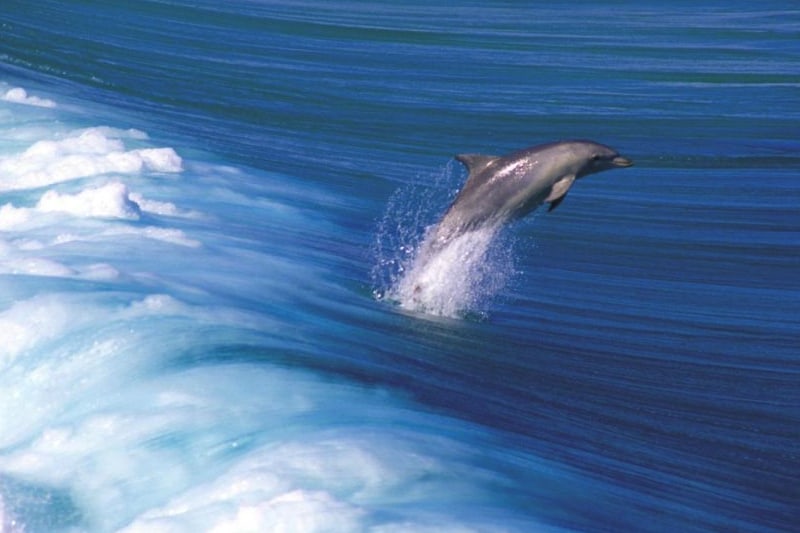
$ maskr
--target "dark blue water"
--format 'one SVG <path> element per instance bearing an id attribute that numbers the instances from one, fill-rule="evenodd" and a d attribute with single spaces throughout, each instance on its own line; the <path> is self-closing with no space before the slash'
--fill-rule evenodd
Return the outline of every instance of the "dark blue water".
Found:
<path id="1" fill-rule="evenodd" d="M 351 3 L 179 0 L 32 2 L 4 0 L 0 13 L 0 532 L 269 531 L 793 531 L 800 518 L 800 11 L 789 2 L 613 3 L 582 2 L 538 7 L 512 3 Z M 580 180 L 559 209 L 517 222 L 490 241 L 475 270 L 460 278 L 445 268 L 437 286 L 445 304 L 425 311 L 393 298 L 428 225 L 435 223 L 467 175 L 451 158 L 455 153 L 499 153 L 564 138 L 587 138 L 611 145 L 637 165 Z"/>

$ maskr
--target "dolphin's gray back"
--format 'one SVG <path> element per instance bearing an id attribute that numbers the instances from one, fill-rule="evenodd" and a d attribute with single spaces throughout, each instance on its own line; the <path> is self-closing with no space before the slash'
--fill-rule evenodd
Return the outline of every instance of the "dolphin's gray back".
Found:
<path id="1" fill-rule="evenodd" d="M 445 216 L 460 210 L 460 219 L 468 226 L 473 226 L 495 217 L 501 219 L 514 218 L 526 214 L 516 212 L 521 206 L 508 204 L 524 191 L 530 192 L 540 181 L 544 192 L 547 184 L 541 180 L 546 177 L 542 171 L 547 171 L 547 154 L 555 148 L 555 142 L 531 148 L 520 150 L 503 157 L 476 155 L 472 154 L 457 156 L 457 159 L 465 164 L 469 171 L 468 179 Z M 534 202 L 539 198 L 534 194 L 529 200 Z"/>
<path id="2" fill-rule="evenodd" d="M 584 175 L 604 170 L 612 166 L 597 166 L 602 162 L 597 158 L 604 157 L 609 162 L 615 155 L 619 166 L 630 166 L 630 162 L 608 147 L 592 141 L 576 140 L 549 143 L 526 148 L 501 157 L 476 154 L 463 154 L 455 157 L 469 169 L 467 181 L 428 240 L 434 248 L 441 247 L 460 234 L 488 225 L 498 225 L 527 214 L 546 201 L 550 202 L 551 209 L 559 205 L 576 179 Z"/>

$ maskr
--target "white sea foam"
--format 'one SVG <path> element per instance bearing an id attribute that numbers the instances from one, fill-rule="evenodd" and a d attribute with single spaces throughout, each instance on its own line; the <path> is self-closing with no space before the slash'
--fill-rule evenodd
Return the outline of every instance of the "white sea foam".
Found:
<path id="1" fill-rule="evenodd" d="M 141 184 L 140 174 L 174 173 L 182 171 L 182 161 L 172 148 L 126 148 L 126 142 L 141 143 L 149 138 L 145 133 L 134 129 L 118 129 L 105 126 L 65 131 L 23 125 L 10 130 L 14 139 L 13 147 L 26 143 L 22 148 L 0 157 L 0 193 L 43 187 L 52 187 L 42 192 L 32 191 L 0 205 L 0 231 L 12 233 L 15 237 L 4 239 L 0 257 L 0 273 L 106 280 L 119 279 L 119 270 L 109 263 L 67 264 L 53 258 L 52 247 L 79 242 L 92 242 L 110 238 L 143 239 L 196 248 L 201 243 L 185 234 L 184 230 L 158 225 L 139 226 L 114 224 L 105 226 L 89 225 L 72 226 L 67 219 L 106 219 L 135 222 L 145 213 L 181 218 L 196 218 L 200 216 L 197 212 L 180 208 L 171 202 L 151 200 L 141 192 L 132 192 L 119 177 L 109 179 L 108 174 L 130 176 Z M 86 184 L 80 189 L 52 186 L 78 178 L 86 179 Z M 38 195 L 38 202 L 29 199 L 34 194 Z M 52 230 L 64 227 L 54 236 Z"/>
<path id="2" fill-rule="evenodd" d="M 144 171 L 163 173 L 176 173 L 182 171 L 182 160 L 172 148 L 146 148 L 126 150 L 121 137 L 139 138 L 135 130 L 124 131 L 102 127 L 71 131 L 65 138 L 37 141 L 20 154 L 0 157 L 0 173 L 4 176 L 0 183 L 0 191 L 18 190 L 42 187 L 75 179 L 108 174 L 138 174 Z"/>
<path id="3" fill-rule="evenodd" d="M 30 218 L 31 209 L 27 208 L 18 208 L 11 204 L 5 204 L 0 207 L 0 230 L 8 230 L 19 226 L 27 222 Z"/>
<path id="4" fill-rule="evenodd" d="M 60 335 L 69 322 L 71 313 L 68 301 L 61 297 L 48 295 L 35 297 L 30 299 L 17 302 L 0 312 L 0 369 L 4 362 L 9 362 L 24 350 L 29 350 L 36 346 Z"/>
<path id="5" fill-rule="evenodd" d="M 174 203 L 149 200 L 140 193 L 132 193 L 124 183 L 113 182 L 101 186 L 89 187 L 75 194 L 60 193 L 54 190 L 45 191 L 34 207 L 17 207 L 10 203 L 0 206 L 0 231 L 19 230 L 31 225 L 40 223 L 39 215 L 45 213 L 62 213 L 81 218 L 102 218 L 138 221 L 144 212 L 165 216 L 185 218 L 197 218 L 201 216 L 197 211 L 179 209 Z M 76 239 L 65 234 L 56 241 L 61 243 Z M 162 240 L 174 240 L 175 235 L 169 236 L 167 231 L 167 237 L 147 235 Z M 184 238 L 179 238 L 180 244 L 194 246 Z M 144 233 L 154 233 L 145 229 Z"/>
<path id="6" fill-rule="evenodd" d="M 3 100 L 15 103 L 29 105 L 39 107 L 53 108 L 56 107 L 56 103 L 51 100 L 29 95 L 25 89 L 18 87 L 7 90 L 0 98 Z"/>
<path id="7" fill-rule="evenodd" d="M 119 533 L 142 533 L 204 530 L 213 533 L 233 533 L 262 532 L 287 533 L 304 532 L 346 533 L 363 530 L 362 519 L 365 511 L 358 507 L 336 499 L 324 491 L 291 490 L 272 497 L 262 498 L 239 491 L 248 482 L 242 479 L 233 490 L 232 498 L 223 504 L 212 500 L 192 513 L 170 510 L 165 514 L 152 513 L 142 517 Z M 251 502 L 242 504 L 237 500 L 242 497 Z M 212 521 L 202 515 L 212 515 Z"/>
<path id="8" fill-rule="evenodd" d="M 99 187 L 86 189 L 76 195 L 60 194 L 52 190 L 46 192 L 39 201 L 36 207 L 40 212 L 62 212 L 83 217 L 99 217 L 135 220 L 139 219 L 141 212 L 138 204 L 130 199 L 127 187 L 121 183 L 116 182 Z"/>
<path id="9" fill-rule="evenodd" d="M 136 203 L 139 207 L 140 211 L 162 216 L 186 218 L 200 218 L 201 214 L 197 211 L 181 209 L 174 204 L 175 203 L 148 199 L 144 197 L 139 193 L 131 193 L 129 196 L 130 200 Z"/>
<path id="10" fill-rule="evenodd" d="M 133 328 L 123 322 L 135 320 L 162 320 L 166 316 L 176 316 L 180 311 L 177 305 L 154 304 L 132 315 L 128 306 L 106 301 L 102 295 L 92 298 L 80 295 L 55 293 L 36 296 L 16 302 L 0 312 L 0 388 L 0 413 L 25 413 L 25 417 L 9 416 L 0 417 L 0 449 L 40 435 L 17 454 L 4 455 L 0 463 L 0 472 L 33 473 L 39 478 L 61 482 L 66 475 L 64 465 L 59 464 L 59 458 L 72 457 L 84 437 L 99 443 L 106 437 L 98 433 L 124 422 L 126 415 L 122 414 L 118 421 L 100 412 L 91 416 L 79 417 L 83 428 L 76 428 L 72 422 L 53 422 L 69 408 L 71 400 L 92 395 L 98 400 L 128 378 L 133 369 L 140 371 L 158 360 L 157 354 L 169 349 L 169 338 L 150 343 L 150 349 L 143 352 L 140 347 L 149 336 L 148 329 Z M 28 409 L 24 405 L 35 405 L 37 409 Z M 153 297 L 152 302 L 158 302 L 160 297 Z M 187 308 L 185 314 L 193 312 Z"/>
<path id="11" fill-rule="evenodd" d="M 286 532 L 415 531 L 494 531 L 473 520 L 419 509 L 438 501 L 434 508 L 448 509 L 447 502 L 479 497 L 469 478 L 469 449 L 459 438 L 444 436 L 454 429 L 454 423 L 394 406 L 376 392 L 337 384 L 305 373 L 262 365 L 234 364 L 199 367 L 183 371 L 152 374 L 148 369 L 162 364 L 172 349 L 169 338 L 149 339 L 145 328 L 138 334 L 123 323 L 101 335 L 78 336 L 71 346 L 27 362 L 32 368 L 24 380 L 11 381 L 7 371 L 0 379 L 6 393 L 0 400 L 0 411 L 13 412 L 20 402 L 34 398 L 41 409 L 23 421 L 0 420 L 0 443 L 10 449 L 0 457 L 0 473 L 44 486 L 67 489 L 98 531 L 149 532 L 216 531 L 220 533 L 254 531 Z M 172 299 L 154 295 L 136 305 L 151 318 L 150 326 L 163 323 L 175 309 Z M 407 417 L 437 429 L 437 434 L 409 430 Z M 129 314 L 125 308 L 106 314 L 106 324 Z M 393 508 L 393 516 L 374 515 L 374 509 Z M 77 324 L 71 316 L 63 327 L 73 330 Z M 93 402 L 75 404 L 75 399 L 89 396 Z M 342 418 L 363 423 L 338 424 Z"/>

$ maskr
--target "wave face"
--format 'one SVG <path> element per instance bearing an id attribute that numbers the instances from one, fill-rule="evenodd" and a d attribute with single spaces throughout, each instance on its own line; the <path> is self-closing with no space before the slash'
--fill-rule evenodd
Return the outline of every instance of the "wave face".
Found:
<path id="1" fill-rule="evenodd" d="M 783 3 L 712 2 L 698 11 L 652 2 L 527 7 L 508 4 L 442 3 L 209 1 L 5 1 L 0 16 L 0 532 L 274 532 L 791 531 L 797 524 L 800 413 L 798 232 L 799 12 Z M 462 186 L 466 174 L 450 157 L 456 153 L 497 153 L 564 138 L 588 138 L 613 146 L 637 163 L 632 169 L 581 179 L 558 210 L 456 239 L 431 262 L 418 257 L 423 240 Z"/>

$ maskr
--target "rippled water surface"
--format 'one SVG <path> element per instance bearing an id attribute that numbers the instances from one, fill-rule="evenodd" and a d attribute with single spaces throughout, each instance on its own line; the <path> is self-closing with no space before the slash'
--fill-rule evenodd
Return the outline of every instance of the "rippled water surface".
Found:
<path id="1" fill-rule="evenodd" d="M 428 3 L 139 0 L 4 1 L 0 15 L 0 532 L 396 531 L 792 531 L 800 519 L 800 340 L 800 11 L 789 3 L 582 2 L 538 7 L 513 3 Z M 526 146 L 572 138 L 596 139 L 635 161 L 634 167 L 582 178 L 555 212 L 544 209 L 491 235 L 471 235 L 426 274 L 438 305 L 409 306 L 401 283 L 429 227 L 435 224 L 467 177 L 454 153 L 504 154 Z"/>

